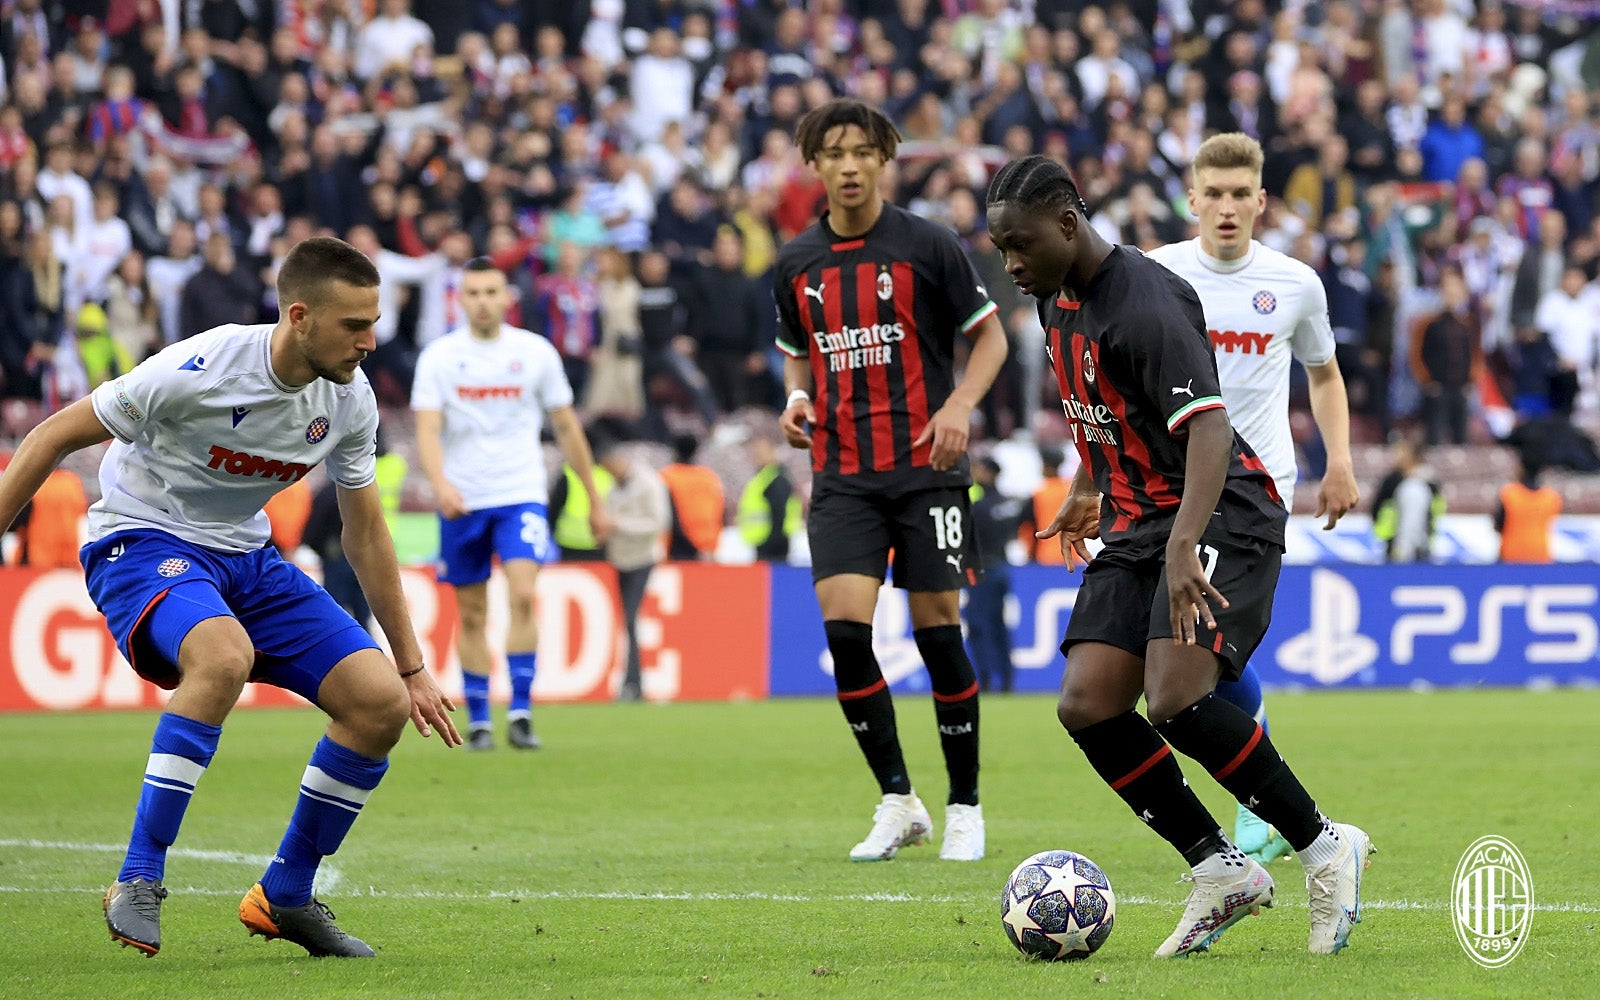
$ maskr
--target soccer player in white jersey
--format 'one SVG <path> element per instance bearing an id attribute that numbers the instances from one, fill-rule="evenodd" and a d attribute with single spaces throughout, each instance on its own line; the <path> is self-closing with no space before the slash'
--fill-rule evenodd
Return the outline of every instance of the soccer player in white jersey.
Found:
<path id="1" fill-rule="evenodd" d="M 335 926 L 331 912 L 312 896 L 313 877 L 322 856 L 334 854 L 385 771 L 408 717 L 425 737 L 437 729 L 447 747 L 462 742 L 447 713 L 455 708 L 433 683 L 409 618 L 375 480 L 376 402 L 359 364 L 373 348 L 379 278 L 370 260 L 341 240 L 316 237 L 292 247 L 276 279 L 282 312 L 276 325 L 218 327 L 169 347 L 41 423 L 23 440 L 0 483 L 0 525 L 7 525 L 65 456 L 115 437 L 100 466 L 102 497 L 89 511 L 89 542 L 80 552 L 88 589 L 123 655 L 142 678 L 172 692 L 155 730 L 126 859 L 103 904 L 112 939 L 150 955 L 158 953 L 166 858 L 193 792 L 217 749 L 222 725 L 248 680 L 268 683 L 297 693 L 326 711 L 331 723 L 310 756 L 287 832 L 262 878 L 240 903 L 240 919 L 252 933 L 295 942 L 315 956 L 373 957 L 373 949 Z M 395 656 L 393 662 L 330 596 L 269 545 L 268 499 L 325 461 L 338 492 L 345 549 Z"/>
<path id="2" fill-rule="evenodd" d="M 597 538 L 605 538 L 611 525 L 594 482 L 592 457 L 558 353 L 548 339 L 502 322 L 510 300 L 506 276 L 485 257 L 466 264 L 459 292 L 469 323 L 429 344 L 419 355 L 412 392 L 420 464 L 435 490 L 440 518 L 440 580 L 454 587 L 460 623 L 457 645 L 469 715 L 468 749 L 485 750 L 494 747 L 489 706 L 491 660 L 486 634 L 488 581 L 493 557 L 499 556 L 508 594 L 507 657 L 511 688 L 507 720 L 509 744 L 531 750 L 541 745 L 531 723 L 531 693 L 536 664 L 535 584 L 540 566 L 554 557 L 547 514 L 548 485 L 540 441 L 542 423 L 547 413 L 558 445 L 590 496 L 590 525 Z"/>
<path id="3" fill-rule="evenodd" d="M 1288 412 L 1291 356 L 1306 367 L 1313 415 L 1327 450 L 1326 472 L 1318 492 L 1316 517 L 1326 516 L 1326 530 L 1357 505 L 1359 495 L 1350 452 L 1348 403 L 1327 312 L 1326 292 L 1317 274 L 1308 265 L 1253 240 L 1253 224 L 1266 205 L 1262 181 L 1263 153 L 1258 141 L 1241 133 L 1224 133 L 1207 138 L 1195 155 L 1188 198 L 1201 232 L 1196 239 L 1162 247 L 1149 254 L 1188 281 L 1200 298 L 1215 353 L 1224 401 L 1234 427 L 1262 459 L 1291 513 L 1298 474 Z M 1235 844 L 1264 862 L 1289 851 L 1288 844 L 1242 804 L 1236 821 Z M 1248 664 L 1238 681 L 1219 683 L 1216 693 L 1256 717 L 1266 732 L 1267 724 L 1258 674 Z"/>

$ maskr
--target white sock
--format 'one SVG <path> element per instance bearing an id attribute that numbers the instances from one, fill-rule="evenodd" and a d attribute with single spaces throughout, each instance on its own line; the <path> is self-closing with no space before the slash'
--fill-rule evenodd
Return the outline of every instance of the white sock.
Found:
<path id="1" fill-rule="evenodd" d="M 1307 848 L 1296 852 L 1303 865 L 1308 868 L 1332 862 L 1337 856 L 1341 848 L 1342 842 L 1332 823 L 1322 816 L 1323 830 Z"/>

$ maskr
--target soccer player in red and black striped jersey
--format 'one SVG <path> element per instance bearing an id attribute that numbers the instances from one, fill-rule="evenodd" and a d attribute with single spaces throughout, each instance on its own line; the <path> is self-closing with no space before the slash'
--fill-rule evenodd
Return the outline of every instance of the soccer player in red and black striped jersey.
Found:
<path id="1" fill-rule="evenodd" d="M 884 201 L 877 184 L 901 137 L 885 116 L 861 102 L 839 98 L 808 112 L 797 128 L 797 145 L 824 185 L 828 207 L 821 220 L 781 248 L 774 279 L 789 400 L 779 424 L 790 444 L 812 453 L 814 476 L 808 523 L 814 582 L 825 624 L 840 704 L 883 794 L 869 836 L 851 850 L 852 861 L 887 860 L 905 845 L 927 841 L 932 819 L 912 788 L 898 738 L 892 699 L 873 652 L 871 621 L 892 550 L 894 584 L 907 591 L 915 641 L 927 666 L 950 784 L 941 858 L 978 861 L 984 854 L 984 826 L 978 798 L 978 683 L 960 633 L 959 593 L 979 572 L 968 495 L 970 479 L 965 456 L 971 412 L 991 385 L 1006 357 L 1007 343 L 993 304 L 953 233 Z M 953 357 L 956 336 L 968 337 L 972 349 L 958 382 Z"/>
<path id="2" fill-rule="evenodd" d="M 1202 764 L 1225 789 L 1284 834 L 1305 866 L 1311 913 L 1310 951 L 1329 954 L 1343 947 L 1360 915 L 1360 881 L 1372 845 L 1363 830 L 1327 820 L 1252 717 L 1212 693 L 1221 676 L 1236 678 L 1267 629 L 1282 555 L 1285 512 L 1262 462 L 1228 422 L 1200 300 L 1184 280 L 1131 247 L 1109 245 L 1089 226 L 1087 210 L 1066 168 L 1043 156 L 1011 161 L 994 176 L 988 196 L 989 231 L 1016 286 L 1039 299 L 1048 355 L 1083 465 L 1070 495 L 1042 537 L 1058 535 L 1069 567 L 1088 563 L 1062 647 L 1067 658 L 1057 715 L 1097 772 L 1142 820 L 1177 849 L 1193 868 L 1193 886 L 1182 921 L 1155 954 L 1168 957 L 1205 949 L 1233 922 L 1272 903 L 1274 883 L 1263 867 L 1232 844 L 1186 782 L 1171 752 L 1174 748 Z M 1105 546 L 1091 561 L 1083 540 L 1102 537 Z M 1143 693 L 1149 721 L 1133 711 Z"/>

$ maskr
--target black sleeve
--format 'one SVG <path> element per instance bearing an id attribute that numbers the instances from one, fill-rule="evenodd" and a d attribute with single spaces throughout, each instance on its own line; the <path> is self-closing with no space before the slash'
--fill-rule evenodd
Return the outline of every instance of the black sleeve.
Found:
<path id="1" fill-rule="evenodd" d="M 1223 407 L 1219 378 L 1200 302 L 1190 285 L 1174 274 L 1170 280 L 1151 281 L 1136 288 L 1138 300 L 1117 325 L 1113 344 L 1125 351 L 1147 397 L 1164 414 L 1169 432 L 1177 433 L 1184 421 L 1197 412 Z"/>
<path id="2" fill-rule="evenodd" d="M 324 484 L 314 495 L 302 537 L 302 542 L 326 560 L 334 543 L 339 541 L 342 530 L 342 521 L 337 502 L 337 489 L 331 481 Z"/>
<path id="3" fill-rule="evenodd" d="M 961 244 L 954 234 L 942 227 L 936 227 L 938 232 L 934 247 L 935 280 L 943 292 L 959 332 L 968 336 L 978 322 L 998 309 Z"/>
<path id="4" fill-rule="evenodd" d="M 1370 512 L 1374 517 L 1392 498 L 1401 480 L 1401 474 L 1396 470 L 1386 475 L 1379 485 L 1374 495 Z"/>
<path id="5" fill-rule="evenodd" d="M 1497 502 L 1493 518 L 1493 525 L 1495 532 L 1503 534 L 1505 526 L 1506 512 L 1503 501 Z"/>
<path id="6" fill-rule="evenodd" d="M 802 323 L 794 285 L 794 277 L 781 259 L 774 273 L 774 283 L 773 296 L 776 304 L 777 326 L 776 345 L 787 355 L 797 358 L 808 357 L 810 342 Z"/>

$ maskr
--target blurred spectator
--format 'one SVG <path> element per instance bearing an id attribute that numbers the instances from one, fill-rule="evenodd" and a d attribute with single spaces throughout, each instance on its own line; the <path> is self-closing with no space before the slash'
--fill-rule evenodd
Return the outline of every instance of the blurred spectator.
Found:
<path id="1" fill-rule="evenodd" d="M 617 571 L 628 648 L 625 671 L 618 697 L 623 701 L 641 698 L 641 656 L 637 627 L 638 617 L 651 572 L 659 557 L 658 548 L 661 538 L 671 527 L 671 502 L 665 485 L 658 474 L 645 463 L 636 459 L 624 446 L 614 442 L 601 444 L 597 459 L 615 481 L 605 500 L 614 526 L 605 548 L 606 558 Z"/>
<path id="2" fill-rule="evenodd" d="M 180 340 L 225 324 L 249 324 L 257 321 L 262 287 L 258 277 L 238 266 L 231 240 L 225 232 L 213 232 L 205 241 L 204 264 L 185 284 L 180 299 L 179 334 Z"/>
<path id="3" fill-rule="evenodd" d="M 748 452 L 756 472 L 743 488 L 737 507 L 737 521 L 741 538 L 754 552 L 756 560 L 782 563 L 788 561 L 791 539 L 802 527 L 801 501 L 785 468 L 779 460 L 776 444 L 767 429 L 753 433 L 748 446 Z"/>
<path id="4" fill-rule="evenodd" d="M 133 363 L 137 364 L 164 346 L 158 328 L 158 307 L 147 280 L 145 260 L 137 251 L 129 251 L 122 259 L 115 273 L 107 279 L 105 310 L 111 334 Z"/>
<path id="5" fill-rule="evenodd" d="M 1450 264 L 1440 276 L 1440 310 L 1420 321 L 1411 343 L 1411 372 L 1423 392 L 1422 417 L 1429 447 L 1446 441 L 1458 445 L 1466 443 L 1470 396 L 1482 362 L 1480 320 L 1471 309 L 1466 284 L 1459 267 Z"/>
<path id="6" fill-rule="evenodd" d="M 1533 325 L 1547 337 L 1555 353 L 1556 372 L 1552 385 L 1552 406 L 1556 413 L 1569 417 L 1580 402 L 1587 408 L 1593 409 L 1597 365 L 1600 361 L 1600 293 L 1581 266 L 1569 263 L 1563 269 L 1559 286 L 1540 298 Z"/>
<path id="7" fill-rule="evenodd" d="M 672 276 L 668 257 L 660 251 L 649 251 L 640 256 L 638 268 L 640 287 L 640 324 L 644 354 L 644 376 L 647 398 L 657 402 L 669 396 L 679 396 L 699 413 L 708 426 L 716 422 L 718 411 L 709 383 L 694 361 L 695 341 L 689 334 L 690 296 L 684 284 Z M 659 408 L 653 407 L 649 410 L 659 418 Z"/>
<path id="8" fill-rule="evenodd" d="M 593 355 L 593 365 L 585 408 L 591 414 L 623 417 L 632 422 L 638 420 L 644 412 L 643 341 L 640 326 L 640 286 L 633 274 L 627 256 L 613 248 L 605 248 L 599 252 L 597 286 L 600 332 L 599 340 Z"/>
<path id="9" fill-rule="evenodd" d="M 648 184 L 635 168 L 632 159 L 621 150 L 611 150 L 604 160 L 604 178 L 593 183 L 587 189 L 585 207 L 599 217 L 605 226 L 610 243 L 625 252 L 634 253 L 646 249 L 650 240 L 650 228 L 656 211 Z"/>
<path id="10" fill-rule="evenodd" d="M 272 497 L 263 508 L 271 525 L 270 541 L 286 560 L 292 560 L 293 554 L 302 544 L 313 501 L 312 491 L 306 479 L 302 478 L 295 481 Z"/>
<path id="11" fill-rule="evenodd" d="M 1013 689 L 1014 677 L 1010 631 L 1005 618 L 1005 604 L 1011 589 L 1011 572 L 1006 549 L 1025 517 L 1024 504 L 1000 494 L 996 481 L 1001 467 L 992 458 L 984 457 L 972 461 L 972 517 L 981 559 L 981 575 L 975 584 L 968 587 L 967 619 L 973 663 L 983 690 L 1008 692 Z"/>
<path id="12" fill-rule="evenodd" d="M 1517 480 L 1506 484 L 1500 489 L 1493 524 L 1501 537 L 1499 558 L 1502 563 L 1546 564 L 1552 562 L 1551 543 L 1554 524 L 1562 509 L 1562 499 L 1557 491 L 1540 483 L 1541 468 L 1524 457 L 1519 459 Z"/>
<path id="13" fill-rule="evenodd" d="M 365 628 L 372 618 L 370 607 L 353 569 L 343 550 L 342 533 L 342 519 L 338 507 L 336 483 L 326 478 L 313 495 L 302 535 L 302 543 L 316 553 L 321 563 L 323 586 L 336 602 Z"/>
<path id="14" fill-rule="evenodd" d="M 89 505 L 81 477 L 69 470 L 57 468 L 51 472 L 13 527 L 22 542 L 19 563 L 35 568 L 80 569 L 78 551 L 81 545 L 82 523 L 87 514 Z"/>
<path id="15" fill-rule="evenodd" d="M 588 274 L 583 250 L 572 243 L 560 244 L 555 271 L 538 277 L 534 283 L 536 328 L 556 346 L 575 396 L 580 399 L 586 398 L 592 360 L 598 337 L 599 290 L 595 280 Z"/>
<path id="16" fill-rule="evenodd" d="M 434 42 L 433 32 L 425 23 L 410 15 L 410 0 L 380 0 L 378 13 L 357 33 L 353 54 L 352 69 L 358 79 L 369 80 L 386 71 L 396 69 L 403 71 L 410 67 L 419 50 L 431 52 Z"/>
<path id="17" fill-rule="evenodd" d="M 204 265 L 205 261 L 198 252 L 193 224 L 180 217 L 173 222 L 165 254 L 151 258 L 146 265 L 147 288 L 157 310 L 161 345 L 171 344 L 189 334 L 183 330 L 182 309 L 183 291 L 189 281 Z"/>
<path id="18" fill-rule="evenodd" d="M 1438 116 L 1423 134 L 1417 147 L 1422 153 L 1424 178 L 1431 181 L 1450 181 L 1455 179 L 1466 161 L 1473 158 L 1483 159 L 1486 151 L 1483 138 L 1473 125 L 1466 120 L 1466 102 L 1458 95 L 1452 94 L 1445 97 Z"/>
<path id="19" fill-rule="evenodd" d="M 119 203 L 116 189 L 105 181 L 94 186 L 93 218 L 74 239 L 71 273 L 73 287 L 71 298 L 79 302 L 104 302 L 109 294 L 108 280 L 121 262 L 133 248 L 130 226 L 118 215 Z"/>
<path id="20" fill-rule="evenodd" d="M 743 243 L 736 229 L 724 225 L 716 234 L 711 264 L 698 273 L 690 309 L 689 330 L 696 343 L 696 357 L 722 409 L 730 412 L 752 403 L 770 403 L 766 350 L 775 334 L 770 293 L 765 293 L 743 270 Z"/>
<path id="21" fill-rule="evenodd" d="M 1041 540 L 1035 537 L 1036 533 L 1044 530 L 1052 523 L 1070 491 L 1072 474 L 1063 474 L 1064 454 L 1060 448 L 1053 446 L 1040 447 L 1041 478 L 1033 493 L 1018 530 L 1018 536 L 1031 561 L 1043 565 L 1065 565 L 1058 540 L 1054 538 Z"/>
<path id="22" fill-rule="evenodd" d="M 1431 560 L 1431 546 L 1437 521 L 1445 512 L 1445 499 L 1431 469 L 1424 462 L 1416 444 L 1408 438 L 1402 438 L 1393 446 L 1394 466 L 1379 485 L 1373 499 L 1372 515 L 1374 535 L 1385 544 L 1387 560 L 1395 563 L 1426 562 Z"/>
<path id="23" fill-rule="evenodd" d="M 719 545 L 725 517 L 725 495 L 721 479 L 713 469 L 693 462 L 700 442 L 693 434 L 678 434 L 672 441 L 674 460 L 659 471 L 672 500 L 673 519 L 668 548 L 668 558 L 680 561 L 709 560 L 713 558 Z"/>

